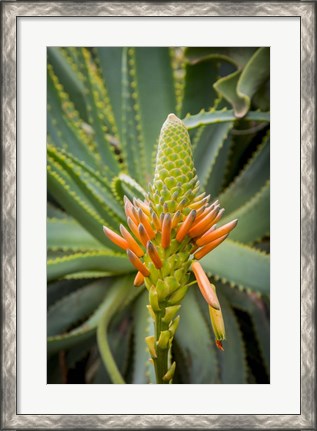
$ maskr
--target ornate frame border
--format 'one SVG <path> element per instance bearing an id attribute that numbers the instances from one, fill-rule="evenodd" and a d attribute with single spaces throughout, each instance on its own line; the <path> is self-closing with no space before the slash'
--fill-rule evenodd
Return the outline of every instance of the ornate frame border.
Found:
<path id="1" fill-rule="evenodd" d="M 5 1 L 1 3 L 2 45 L 3 58 L 2 63 L 2 146 L 3 150 L 1 183 L 2 187 L 2 266 L 2 419 L 1 429 L 32 429 L 75 428 L 79 429 L 146 428 L 150 427 L 219 429 L 230 428 L 254 429 L 258 428 L 301 429 L 315 429 L 315 379 L 315 296 L 314 292 L 315 280 L 315 168 L 314 163 L 316 88 L 314 80 L 316 60 L 316 41 L 315 37 L 316 3 L 296 0 L 287 2 L 262 1 L 250 2 L 168 2 L 161 3 L 139 2 L 126 3 L 122 2 L 45 2 Z M 301 415 L 121 415 L 20 415 L 16 415 L 16 212 L 16 21 L 18 16 L 160 16 L 301 16 L 301 274 L 302 290 L 301 313 Z"/>

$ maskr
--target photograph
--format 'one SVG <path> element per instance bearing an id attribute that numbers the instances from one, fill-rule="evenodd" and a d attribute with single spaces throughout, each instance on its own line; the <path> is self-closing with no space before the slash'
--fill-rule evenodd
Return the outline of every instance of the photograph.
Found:
<path id="1" fill-rule="evenodd" d="M 270 46 L 47 46 L 47 52 L 47 295 L 47 384 L 177 384 L 270 384 Z"/>
<path id="2" fill-rule="evenodd" d="M 2 320 L 1 429 L 19 430 L 52 429 L 243 429 L 316 430 L 316 315 L 315 311 L 316 205 L 316 3 L 309 0 L 282 1 L 132 2 L 45 1 L 33 2 L 2 0 L 0 6 L 2 21 L 2 209 Z"/>

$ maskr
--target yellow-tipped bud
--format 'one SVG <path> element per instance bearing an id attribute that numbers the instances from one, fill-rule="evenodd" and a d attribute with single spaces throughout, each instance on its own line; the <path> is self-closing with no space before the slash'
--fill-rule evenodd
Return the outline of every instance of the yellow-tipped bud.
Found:
<path id="1" fill-rule="evenodd" d="M 223 350 L 221 342 L 223 340 L 226 338 L 225 331 L 225 329 L 223 317 L 221 310 L 217 310 L 212 307 L 209 306 L 209 312 L 212 326 L 216 341 L 216 344 L 219 349 L 221 345 L 221 350 Z"/>
<path id="2" fill-rule="evenodd" d="M 204 192 L 194 198 L 194 202 L 200 201 L 202 199 L 206 196 L 206 192 Z M 207 196 L 209 200 L 210 196 L 210 195 Z"/>
<path id="3" fill-rule="evenodd" d="M 157 354 L 155 346 L 155 337 L 153 336 L 149 336 L 145 338 L 146 343 L 148 347 L 151 357 L 155 359 L 157 358 Z"/>
<path id="4" fill-rule="evenodd" d="M 139 199 L 136 199 L 135 204 L 140 208 L 141 208 L 144 213 L 148 216 L 150 216 L 150 208 L 148 204 L 144 202 Z"/>
<path id="5" fill-rule="evenodd" d="M 197 210 L 199 209 L 206 204 L 207 204 L 208 200 L 209 200 L 209 196 L 206 197 L 198 201 L 194 201 L 193 203 L 189 205 L 189 208 Z"/>
<path id="6" fill-rule="evenodd" d="M 168 299 L 168 304 L 170 305 L 174 305 L 179 304 L 186 294 L 188 289 L 188 288 L 186 285 L 181 287 L 173 293 L 171 295 Z"/>
<path id="7" fill-rule="evenodd" d="M 163 377 L 163 381 L 168 382 L 170 382 L 172 379 L 174 375 L 176 367 L 176 363 L 175 360 L 167 372 Z"/>
<path id="8" fill-rule="evenodd" d="M 138 225 L 138 218 L 134 207 L 130 200 L 125 196 L 124 197 L 124 203 L 125 201 L 124 207 L 127 218 L 130 217 L 135 224 Z"/>
<path id="9" fill-rule="evenodd" d="M 162 320 L 165 323 L 170 323 L 174 317 L 181 307 L 181 305 L 174 305 L 176 306 L 172 306 L 166 307 L 165 312 L 165 314 Z"/>
<path id="10" fill-rule="evenodd" d="M 170 326 L 169 329 L 169 330 L 174 337 L 176 331 L 179 324 L 180 318 L 180 316 L 177 316 Z"/>
<path id="11" fill-rule="evenodd" d="M 156 316 L 151 306 L 152 305 L 147 305 L 147 308 L 152 319 L 155 320 L 156 318 Z"/>
<path id="12" fill-rule="evenodd" d="M 160 308 L 158 299 L 158 295 L 157 290 L 154 285 L 152 285 L 149 291 L 149 299 L 151 307 L 154 312 L 160 311 Z"/>
<path id="13" fill-rule="evenodd" d="M 164 330 L 166 331 L 161 331 L 159 338 L 157 342 L 157 346 L 161 349 L 163 350 L 168 348 L 169 346 L 169 341 L 171 337 L 169 330 Z"/>

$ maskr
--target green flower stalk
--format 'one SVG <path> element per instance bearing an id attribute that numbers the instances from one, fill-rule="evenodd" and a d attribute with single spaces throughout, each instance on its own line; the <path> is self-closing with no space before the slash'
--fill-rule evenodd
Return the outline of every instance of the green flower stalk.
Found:
<path id="1" fill-rule="evenodd" d="M 180 320 L 179 312 L 182 300 L 191 284 L 189 278 L 192 270 L 202 294 L 208 305 L 217 347 L 223 351 L 222 341 L 225 337 L 225 330 L 222 313 L 215 286 L 210 283 L 199 262 L 201 258 L 223 242 L 237 223 L 237 219 L 220 227 L 216 227 L 224 211 L 217 200 L 210 204 L 210 196 L 199 192 L 200 187 L 193 161 L 190 139 L 186 127 L 174 114 L 170 114 L 162 127 L 160 135 L 154 177 L 145 201 L 134 199 L 133 203 L 125 197 L 125 211 L 130 232 L 121 224 L 120 228 L 121 236 L 106 227 L 104 231 L 108 238 L 120 247 L 126 250 L 129 259 L 138 271 L 134 281 L 134 286 L 140 286 L 144 283 L 149 293 L 149 302 L 148 309 L 155 325 L 155 334 L 145 339 L 155 370 L 157 384 L 172 383 L 176 363 L 170 360 L 172 342 Z"/>

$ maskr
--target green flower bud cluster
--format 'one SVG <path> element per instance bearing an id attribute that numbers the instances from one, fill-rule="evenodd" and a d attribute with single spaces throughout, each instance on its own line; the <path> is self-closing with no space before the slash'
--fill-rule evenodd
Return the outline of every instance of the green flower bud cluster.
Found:
<path id="1" fill-rule="evenodd" d="M 185 213 L 187 213 L 186 207 L 192 202 L 196 195 L 199 188 L 199 183 L 193 161 L 191 146 L 188 132 L 181 120 L 177 118 L 174 114 L 170 114 L 162 127 L 159 140 L 159 145 L 156 160 L 156 165 L 153 182 L 150 188 L 148 199 L 152 204 L 157 213 L 168 212 L 172 213 L 178 210 L 185 209 Z"/>

